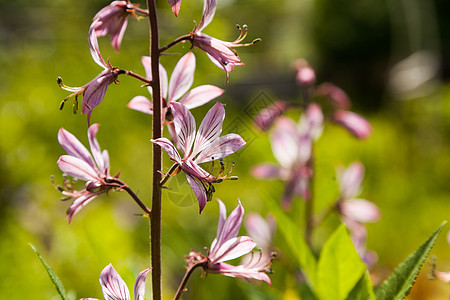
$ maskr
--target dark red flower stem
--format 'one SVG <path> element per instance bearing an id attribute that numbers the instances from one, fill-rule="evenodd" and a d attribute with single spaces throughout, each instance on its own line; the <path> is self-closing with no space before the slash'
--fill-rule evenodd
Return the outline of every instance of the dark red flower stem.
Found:
<path id="1" fill-rule="evenodd" d="M 152 81 L 140 75 L 128 70 L 122 70 L 122 69 L 118 71 L 118 75 L 124 74 L 130 76 L 139 80 L 146 83 L 147 84 L 151 84 L 152 82 Z"/>
<path id="2" fill-rule="evenodd" d="M 177 170 L 180 166 L 178 163 L 176 163 L 172 165 L 172 166 L 169 170 L 165 175 L 163 179 L 161 180 L 160 185 L 163 186 L 167 181 Z"/>
<path id="3" fill-rule="evenodd" d="M 176 300 L 181 299 L 181 297 L 182 293 L 186 291 L 185 287 L 186 287 L 188 281 L 191 275 L 195 269 L 201 266 L 203 267 L 206 265 L 207 261 L 206 260 L 204 261 L 200 261 L 194 264 L 189 266 L 175 295 L 173 299 Z"/>
<path id="4" fill-rule="evenodd" d="M 152 280 L 152 291 L 153 299 L 158 300 L 162 300 L 161 263 L 161 216 L 162 190 L 160 185 L 162 168 L 162 154 L 161 147 L 153 142 L 153 163 L 151 220 L 150 225 Z M 160 53 L 159 46 L 159 35 L 157 13 L 155 0 L 147 0 L 147 6 L 149 13 L 150 35 L 150 51 L 152 72 L 153 106 L 152 131 L 153 140 L 162 137 L 162 102 L 160 85 L 159 66 Z"/>
<path id="5" fill-rule="evenodd" d="M 141 208 L 145 213 L 149 214 L 152 212 L 151 211 L 140 199 L 131 189 L 131 188 L 118 178 L 113 178 L 115 179 L 107 179 L 105 180 L 108 186 L 116 188 L 123 190 L 125 190 Z"/>
<path id="6" fill-rule="evenodd" d="M 164 46 L 160 48 L 160 53 L 164 52 L 165 51 L 179 43 L 183 41 L 190 40 L 192 39 L 192 35 L 191 34 L 187 34 L 187 35 L 182 36 L 176 39 Z"/>

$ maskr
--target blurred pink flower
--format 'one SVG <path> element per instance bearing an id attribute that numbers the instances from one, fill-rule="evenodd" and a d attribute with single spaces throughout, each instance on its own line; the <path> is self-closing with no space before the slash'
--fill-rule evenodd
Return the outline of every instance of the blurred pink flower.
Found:
<path id="1" fill-rule="evenodd" d="M 369 223 L 377 222 L 381 216 L 381 214 L 377 206 L 368 200 L 355 198 L 361 193 L 361 185 L 364 174 L 364 166 L 359 162 L 354 162 L 346 168 L 341 167 L 337 169 L 337 177 L 339 185 L 340 193 L 336 206 L 344 223 L 350 231 L 350 235 L 357 251 L 368 267 L 373 266 L 378 260 L 376 252 L 366 249 L 366 242 L 368 233 L 364 223 Z"/>
<path id="2" fill-rule="evenodd" d="M 139 4 L 133 4 L 128 0 L 124 1 L 114 1 L 110 4 L 99 11 L 94 17 L 93 28 L 97 37 L 103 37 L 110 33 L 111 39 L 111 44 L 118 53 L 127 25 L 128 21 L 128 16 L 130 15 L 137 18 L 134 10 L 138 8 Z"/>
<path id="3" fill-rule="evenodd" d="M 288 103 L 282 100 L 278 100 L 260 111 L 254 118 L 254 125 L 262 131 L 266 131 L 270 129 L 275 120 L 285 112 L 289 107 Z"/>
<path id="4" fill-rule="evenodd" d="M 331 102 L 335 108 L 340 109 L 349 109 L 351 106 L 351 102 L 348 96 L 342 89 L 331 83 L 324 83 L 319 86 L 318 87 L 316 92 L 317 96 L 323 97 L 327 97 Z"/>
<path id="5" fill-rule="evenodd" d="M 197 47 L 205 52 L 214 64 L 224 69 L 226 73 L 226 81 L 228 81 L 228 73 L 232 71 L 236 65 L 243 65 L 244 63 L 238 58 L 236 51 L 232 48 L 252 45 L 260 40 L 256 39 L 251 43 L 245 44 L 241 44 L 247 35 L 247 27 L 245 24 L 242 28 L 238 26 L 240 33 L 239 37 L 234 42 L 226 42 L 212 37 L 202 32 L 202 30 L 208 26 L 212 20 L 214 16 L 216 8 L 216 0 L 204 0 L 203 12 L 201 21 L 191 33 L 191 38 L 190 40 L 193 46 Z"/>
<path id="6" fill-rule="evenodd" d="M 261 164 L 253 167 L 251 170 L 253 176 L 260 179 L 280 179 L 286 182 L 284 191 L 282 197 L 282 204 L 285 209 L 289 208 L 295 196 L 299 196 L 308 201 L 310 197 L 309 183 L 312 177 L 313 171 L 309 163 L 312 153 L 312 142 L 320 137 L 323 127 L 323 116 L 319 105 L 312 103 L 307 109 L 301 118 L 298 125 L 293 121 L 286 117 L 280 117 L 276 119 L 271 136 L 271 141 L 272 151 L 280 166 L 272 164 Z"/>
<path id="7" fill-rule="evenodd" d="M 218 183 L 227 179 L 235 179 L 228 176 L 231 171 L 227 174 L 223 174 L 223 168 L 217 177 L 209 173 L 199 166 L 199 164 L 215 160 L 229 155 L 237 151 L 245 145 L 245 141 L 238 135 L 233 133 L 221 136 L 223 122 L 225 115 L 225 111 L 222 104 L 218 102 L 209 110 L 196 133 L 196 127 L 195 120 L 188 108 L 180 103 L 172 102 L 172 111 L 174 118 L 174 128 L 178 141 L 177 146 L 184 155 L 182 159 L 172 142 L 165 138 L 159 138 L 151 141 L 159 145 L 167 152 L 170 157 L 185 173 L 186 177 L 194 192 L 199 202 L 199 209 L 201 214 L 201 212 L 214 191 L 213 183 Z"/>
<path id="8" fill-rule="evenodd" d="M 297 72 L 296 76 L 296 80 L 299 85 L 307 87 L 314 85 L 314 84 L 316 80 L 316 76 L 314 70 L 309 66 L 308 62 L 304 59 L 298 59 L 293 62 L 293 65 Z"/>
<path id="9" fill-rule="evenodd" d="M 75 113 L 78 106 L 78 98 L 81 94 L 83 97 L 81 108 L 81 113 L 83 114 L 87 113 L 88 124 L 90 124 L 90 120 L 93 109 L 101 103 L 106 93 L 108 87 L 111 83 L 115 82 L 119 74 L 119 69 L 116 67 L 112 67 L 109 63 L 106 63 L 100 53 L 96 34 L 94 29 L 98 21 L 94 21 L 91 26 L 89 32 L 89 40 L 90 50 L 93 60 L 104 69 L 102 72 L 91 81 L 82 87 L 70 87 L 63 84 L 62 79 L 58 78 L 58 85 L 65 90 L 72 92 L 69 96 L 65 98 L 61 104 L 61 109 L 63 108 L 64 104 L 69 98 L 73 96 L 75 97 L 74 111 Z"/>
<path id="10" fill-rule="evenodd" d="M 272 215 L 268 214 L 266 220 L 257 213 L 251 213 L 246 216 L 244 223 L 245 228 L 250 237 L 254 240 L 261 249 L 265 250 L 269 250 L 272 248 L 273 240 L 276 228 L 276 220 Z"/>
<path id="11" fill-rule="evenodd" d="M 106 193 L 113 188 L 108 181 L 118 178 L 118 176 L 110 176 L 110 169 L 108 150 L 101 151 L 96 136 L 99 126 L 98 124 L 92 124 L 88 130 L 88 137 L 92 155 L 86 148 L 73 134 L 62 128 L 58 131 L 58 140 L 60 144 L 67 153 L 67 155 L 62 155 L 59 159 L 57 163 L 61 171 L 74 178 L 86 181 L 85 189 L 78 191 L 68 188 L 61 192 L 74 200 L 67 212 L 67 217 L 70 223 L 74 215 L 96 197 L 102 193 Z"/>
<path id="12" fill-rule="evenodd" d="M 366 119 L 359 115 L 355 113 L 349 111 L 343 110 L 338 110 L 333 113 L 332 118 L 333 121 L 339 124 L 345 128 L 354 136 L 359 139 L 367 139 L 371 135 L 373 130 L 371 125 Z"/>
<path id="13" fill-rule="evenodd" d="M 101 285 L 104 298 L 108 300 L 130 300 L 130 294 L 127 286 L 120 276 L 110 263 L 101 272 L 99 280 Z M 144 300 L 145 294 L 145 279 L 151 268 L 148 268 L 140 273 L 136 279 L 134 290 L 134 300 Z M 96 298 L 82 298 L 78 300 L 85 300 L 94 299 Z"/>
<path id="14" fill-rule="evenodd" d="M 341 214 L 345 217 L 360 223 L 377 222 L 381 215 L 379 210 L 376 205 L 369 201 L 364 199 L 355 199 L 359 195 L 364 174 L 364 166 L 359 162 L 354 162 L 347 169 L 339 168 L 337 171 L 338 180 L 340 188 L 340 197 L 337 206 Z"/>

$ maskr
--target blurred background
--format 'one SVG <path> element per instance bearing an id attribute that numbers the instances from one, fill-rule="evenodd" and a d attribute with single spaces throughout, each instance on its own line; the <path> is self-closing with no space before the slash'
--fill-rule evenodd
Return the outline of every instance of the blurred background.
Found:
<path id="1" fill-rule="evenodd" d="M 374 282 L 386 278 L 395 266 L 420 245 L 450 214 L 450 2 L 442 0 L 429 1 L 323 0 L 219 0 L 215 19 L 204 32 L 220 39 L 231 41 L 237 36 L 236 23 L 249 25 L 249 41 L 260 36 L 263 41 L 251 47 L 239 49 L 239 55 L 246 65 L 235 68 L 226 86 L 224 71 L 215 67 L 202 51 L 196 51 L 197 65 L 194 85 L 214 84 L 227 90 L 218 100 L 227 105 L 224 132 L 241 133 L 248 145 L 225 162 L 236 161 L 235 174 L 240 180 L 216 185 L 216 196 L 225 202 L 230 213 L 240 197 L 247 212 L 267 213 L 266 200 L 282 189 L 283 183 L 258 181 L 249 174 L 250 166 L 269 161 L 275 162 L 267 134 L 258 131 L 251 125 L 255 112 L 278 99 L 294 102 L 301 99 L 291 62 L 298 58 L 305 58 L 315 70 L 318 82 L 332 82 L 347 92 L 353 103 L 352 110 L 367 117 L 375 131 L 367 141 L 357 141 L 342 129 L 328 124 L 316 148 L 317 182 L 317 212 L 331 204 L 339 195 L 334 168 L 358 160 L 367 167 L 361 197 L 373 201 L 381 209 L 382 217 L 378 223 L 368 225 L 368 248 L 378 252 L 378 265 L 373 269 Z M 92 18 L 109 1 L 50 1 L 0 0 L 0 279 L 0 299 L 59 299 L 42 266 L 28 244 L 33 243 L 58 275 L 73 298 L 88 297 L 102 298 L 98 277 L 104 267 L 111 262 L 131 288 L 135 276 L 149 264 L 148 221 L 134 214 L 141 213 L 126 194 L 115 192 L 99 197 L 80 212 L 69 226 L 64 214 L 71 203 L 60 201 L 62 195 L 51 186 L 50 175 L 60 184 L 63 178 L 55 162 L 64 152 L 56 140 L 58 129 L 63 127 L 73 133 L 86 145 L 87 116 L 72 113 L 72 99 L 61 112 L 59 102 L 69 94 L 57 86 L 56 79 L 60 75 L 68 86 L 83 86 L 101 71 L 90 56 L 87 35 Z M 151 117 L 125 108 L 134 95 L 149 95 L 136 80 L 121 76 L 120 86 L 110 85 L 103 103 L 94 110 L 92 122 L 101 124 L 98 136 L 101 147 L 110 152 L 112 173 L 121 172 L 121 177 L 149 206 L 151 175 Z M 195 199 L 182 174 L 171 179 L 163 200 L 163 282 L 166 295 L 170 300 L 184 273 L 184 256 L 192 249 L 201 251 L 214 240 L 219 206 L 213 200 L 199 217 Z M 280 250 L 280 258 L 274 263 L 273 288 L 265 284 L 249 284 L 241 280 L 215 275 L 200 278 L 200 270 L 192 276 L 185 299 L 209 299 L 213 292 L 215 299 L 299 299 L 295 274 L 299 270 L 289 259 L 290 254 L 282 235 L 277 232 L 275 244 Z M 148 54 L 148 24 L 146 19 L 138 21 L 131 19 L 119 54 L 115 53 L 107 37 L 99 40 L 103 57 L 109 57 L 112 65 L 144 74 L 139 57 Z M 191 31 L 201 17 L 203 1 L 183 1 L 179 18 L 174 18 L 167 1 L 158 2 L 162 44 Z M 450 288 L 448 283 L 429 280 L 430 268 L 425 265 L 408 299 L 448 299 Z M 437 257 L 438 270 L 450 271 L 450 247 L 445 240 L 448 224 L 431 253 Z M 319 246 L 339 223 L 337 216 L 331 216 L 313 238 Z M 297 199 L 289 216 L 301 223 L 302 199 Z M 180 55 L 163 57 L 162 62 L 170 74 Z M 212 104 L 193 110 L 198 124 Z M 180 44 L 169 52 L 183 54 L 191 49 L 189 44 Z M 300 114 L 291 113 L 295 120 Z"/>

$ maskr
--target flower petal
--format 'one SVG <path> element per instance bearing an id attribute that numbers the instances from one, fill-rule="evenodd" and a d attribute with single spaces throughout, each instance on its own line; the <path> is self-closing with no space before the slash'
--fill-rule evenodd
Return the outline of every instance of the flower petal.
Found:
<path id="1" fill-rule="evenodd" d="M 103 290 L 103 294 L 106 300 L 130 300 L 130 295 L 127 287 L 125 283 L 120 276 L 116 271 L 110 263 L 108 266 L 104 268 L 100 275 L 100 279 L 99 280 Z"/>
<path id="2" fill-rule="evenodd" d="M 98 181 L 98 175 L 97 171 L 84 161 L 76 157 L 67 155 L 62 155 L 57 162 L 60 169 L 65 173 L 75 178 L 87 181 Z"/>
<path id="3" fill-rule="evenodd" d="M 355 113 L 348 111 L 342 110 L 338 110 L 333 114 L 333 118 L 335 122 L 339 124 L 345 128 L 354 136 L 359 139 L 367 139 L 372 133 L 373 129 L 369 122 L 361 116 Z"/>
<path id="4" fill-rule="evenodd" d="M 339 208 L 342 214 L 353 220 L 361 223 L 376 222 L 381 218 L 381 214 L 377 206 L 373 203 L 367 200 L 363 199 L 352 199 L 347 201 L 343 201 L 339 203 Z"/>
<path id="5" fill-rule="evenodd" d="M 134 292 L 135 300 L 144 300 L 145 294 L 145 280 L 147 275 L 151 269 L 152 268 L 148 268 L 140 273 L 136 279 L 134 290 Z"/>
<path id="6" fill-rule="evenodd" d="M 161 91 L 161 95 L 162 97 L 167 99 L 167 94 L 168 78 L 166 69 L 160 63 L 159 68 L 160 83 Z M 140 59 L 144 67 L 146 75 L 147 80 L 152 80 L 151 58 L 150 56 L 149 56 L 144 56 Z M 149 93 L 152 94 L 152 88 L 150 85 L 148 88 Z"/>
<path id="7" fill-rule="evenodd" d="M 70 224 L 72 220 L 75 214 L 76 214 L 84 207 L 88 204 L 100 194 L 101 193 L 94 193 L 86 192 L 85 194 L 75 199 L 67 211 L 67 219 Z"/>
<path id="8" fill-rule="evenodd" d="M 224 90 L 215 86 L 211 85 L 203 85 L 192 89 L 181 98 L 179 102 L 186 106 L 189 109 L 195 108 L 207 103 L 223 94 Z"/>
<path id="9" fill-rule="evenodd" d="M 99 169 L 101 173 L 106 175 L 106 172 L 108 168 L 109 170 L 109 165 L 105 165 L 104 157 L 97 140 L 96 137 L 97 131 L 98 133 L 99 124 L 94 124 L 89 127 L 88 132 L 88 138 L 91 150 L 91 151 Z"/>
<path id="10" fill-rule="evenodd" d="M 170 79 L 168 93 L 168 101 L 175 101 L 182 97 L 181 96 L 187 92 L 192 85 L 194 79 L 194 75 L 196 64 L 195 55 L 191 52 L 189 52 L 181 58 L 176 65 Z"/>
<path id="11" fill-rule="evenodd" d="M 207 201 L 207 197 L 206 192 L 202 184 L 193 177 L 186 173 L 186 177 L 188 182 L 193 190 L 198 200 L 199 204 L 199 213 L 201 213 L 205 206 Z"/>
<path id="12" fill-rule="evenodd" d="M 299 154 L 299 135 L 297 129 L 296 123 L 289 118 L 285 117 L 280 117 L 275 121 L 274 130 L 271 135 L 271 143 L 273 154 L 280 164 L 282 166 L 285 168 L 289 168 L 298 160 Z"/>
<path id="13" fill-rule="evenodd" d="M 94 20 L 90 27 L 89 32 L 89 43 L 91 55 L 94 61 L 100 66 L 105 69 L 108 69 L 108 66 L 101 55 L 98 44 L 97 36 L 95 31 L 95 27 L 96 27 L 98 23 L 98 19 Z"/>
<path id="14" fill-rule="evenodd" d="M 230 214 L 223 226 L 223 228 L 219 236 L 217 237 L 219 246 L 220 247 L 222 243 L 228 240 L 236 237 L 239 231 L 242 221 L 244 214 L 244 209 L 239 199 L 238 200 L 238 205 Z"/>
<path id="15" fill-rule="evenodd" d="M 168 0 L 170 7 L 171 5 L 172 10 L 176 17 L 177 16 L 178 16 L 180 8 L 181 2 L 181 0 Z"/>
<path id="16" fill-rule="evenodd" d="M 289 171 L 277 165 L 273 164 L 266 163 L 264 164 L 257 165 L 252 167 L 250 171 L 253 177 L 260 179 L 279 179 L 286 180 L 288 179 Z"/>
<path id="17" fill-rule="evenodd" d="M 246 236 L 241 236 L 226 240 L 224 243 L 220 244 L 218 248 L 211 252 L 209 256 L 212 264 L 219 263 L 225 261 L 231 260 L 246 254 L 250 252 L 256 245 L 256 244 L 250 237 Z"/>
<path id="18" fill-rule="evenodd" d="M 257 213 L 251 213 L 246 216 L 244 223 L 245 228 L 250 236 L 257 244 L 260 248 L 266 249 L 271 246 L 272 241 L 276 225 L 275 220 L 270 214 L 267 221 Z"/>
<path id="19" fill-rule="evenodd" d="M 364 166 L 359 162 L 354 162 L 345 169 L 341 167 L 337 169 L 337 176 L 340 188 L 341 198 L 345 200 L 355 197 L 360 193 L 361 185 L 364 175 Z"/>
<path id="20" fill-rule="evenodd" d="M 218 226 L 217 230 L 216 237 L 213 241 L 211 245 L 210 249 L 214 249 L 217 242 L 217 237 L 221 236 L 222 230 L 223 232 L 223 227 L 226 220 L 226 207 L 223 202 L 219 199 L 218 198 L 216 199 L 219 204 L 219 217 Z"/>
<path id="21" fill-rule="evenodd" d="M 231 277 L 236 277 L 248 279 L 254 279 L 264 281 L 271 285 L 271 281 L 268 275 L 262 269 L 258 268 L 251 268 L 242 265 L 236 266 L 221 262 L 223 263 L 214 264 L 216 265 L 209 267 L 208 272 L 211 273 L 223 274 L 223 275 Z"/>
<path id="22" fill-rule="evenodd" d="M 161 148 L 163 148 L 172 159 L 180 164 L 181 164 L 181 158 L 178 152 L 173 144 L 166 138 L 159 138 L 155 140 L 152 139 L 151 142 L 158 144 Z"/>
<path id="23" fill-rule="evenodd" d="M 153 105 L 151 101 L 147 98 L 143 96 L 135 96 L 127 105 L 128 108 L 142 112 L 148 114 L 153 114 Z"/>
<path id="24" fill-rule="evenodd" d="M 195 120 L 190 111 L 183 105 L 179 103 L 175 102 L 171 102 L 172 114 L 173 112 L 174 120 L 175 131 L 178 138 L 178 143 L 181 147 L 180 150 L 184 153 L 185 157 L 189 156 L 195 136 L 195 131 L 196 127 Z"/>
<path id="25" fill-rule="evenodd" d="M 208 147 L 214 142 L 215 142 L 220 135 L 222 131 L 222 127 L 225 116 L 225 110 L 223 106 L 220 102 L 217 102 L 208 112 L 204 118 L 201 123 L 195 139 L 194 146 L 192 153 L 192 157 L 194 157 L 203 150 Z"/>
<path id="26" fill-rule="evenodd" d="M 195 32 L 199 32 L 202 31 L 205 27 L 209 25 L 209 24 L 212 20 L 214 16 L 216 8 L 216 0 L 204 0 L 203 12 L 201 22 L 200 22 L 198 27 Z"/>
<path id="27" fill-rule="evenodd" d="M 96 169 L 96 167 L 92 156 L 84 145 L 72 134 L 63 128 L 61 128 L 58 133 L 58 140 L 63 149 L 67 152 L 68 155 L 76 157 L 84 161 L 88 164 L 94 169 Z"/>
<path id="28" fill-rule="evenodd" d="M 232 133 L 220 137 L 210 144 L 208 148 L 204 149 L 194 161 L 198 164 L 210 161 L 227 156 L 234 153 L 240 149 L 246 144 L 244 140 L 237 134 Z"/>

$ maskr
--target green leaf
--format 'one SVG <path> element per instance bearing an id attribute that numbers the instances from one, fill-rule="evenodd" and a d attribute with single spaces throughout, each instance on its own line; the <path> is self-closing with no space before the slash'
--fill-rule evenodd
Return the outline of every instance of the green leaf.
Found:
<path id="1" fill-rule="evenodd" d="M 349 294 L 346 300 L 363 299 L 376 300 L 376 298 L 373 289 L 373 285 L 370 278 L 369 272 L 366 269 L 366 271 L 353 289 Z"/>
<path id="2" fill-rule="evenodd" d="M 331 236 L 326 242 L 321 253 L 317 268 L 315 287 L 320 299 L 325 300 L 329 299 L 334 300 L 346 299 L 349 293 L 357 283 L 367 268 L 360 258 L 347 231 L 346 227 L 342 224 Z"/>
<path id="3" fill-rule="evenodd" d="M 428 240 L 424 243 L 404 261 L 399 265 L 391 275 L 376 291 L 376 296 L 378 300 L 392 300 L 403 299 L 408 295 L 410 290 L 415 282 L 419 272 L 429 253 L 434 245 L 437 238 L 446 223 L 445 221 L 431 236 Z"/>
<path id="4" fill-rule="evenodd" d="M 268 199 L 266 202 L 270 212 L 274 215 L 277 221 L 277 227 L 284 236 L 302 270 L 303 270 L 307 278 L 308 284 L 312 285 L 312 281 L 315 277 L 316 267 L 316 259 L 313 254 L 311 250 L 305 240 L 301 230 L 295 223 L 291 221 L 287 215 L 280 209 L 279 204 L 272 199 Z"/>
<path id="5" fill-rule="evenodd" d="M 35 252 L 42 264 L 46 270 L 50 278 L 62 300 L 69 300 L 69 299 L 65 291 L 64 287 L 62 283 L 54 272 L 51 268 L 44 260 L 40 254 L 35 247 L 31 244 L 29 244 L 33 251 Z"/>

